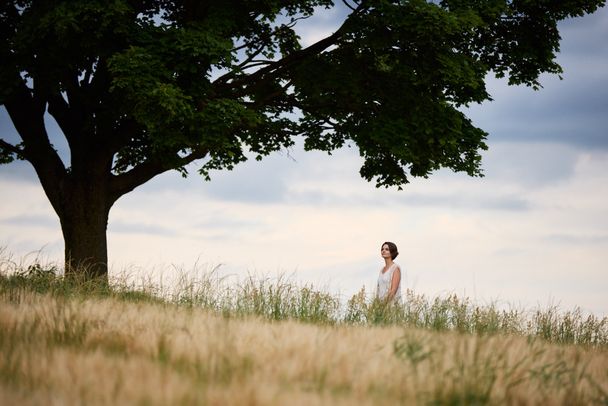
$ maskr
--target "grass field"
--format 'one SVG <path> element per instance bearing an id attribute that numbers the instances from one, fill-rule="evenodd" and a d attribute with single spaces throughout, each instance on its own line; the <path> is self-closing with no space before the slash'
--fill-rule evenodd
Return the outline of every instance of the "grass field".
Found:
<path id="1" fill-rule="evenodd" d="M 457 296 L 429 299 L 410 292 L 404 308 L 386 309 L 371 300 L 363 291 L 351 298 L 344 308 L 332 294 L 317 291 L 309 286 L 297 286 L 279 278 L 274 280 L 250 278 L 236 286 L 227 286 L 210 278 L 186 281 L 169 293 L 152 288 L 140 289 L 114 281 L 110 286 L 67 281 L 48 270 L 32 265 L 26 269 L 0 275 L 0 405 L 158 404 L 337 405 L 428 404 L 447 405 L 496 404 L 537 404 L 547 405 L 608 404 L 608 319 L 583 314 L 580 310 L 561 312 L 557 309 L 500 311 L 492 306 L 477 306 Z"/>

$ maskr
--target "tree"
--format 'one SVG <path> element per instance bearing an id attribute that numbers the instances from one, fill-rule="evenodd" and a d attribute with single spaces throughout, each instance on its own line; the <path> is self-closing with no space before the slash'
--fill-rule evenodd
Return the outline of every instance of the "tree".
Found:
<path id="1" fill-rule="evenodd" d="M 421 0 L 313 0 L 182 0 L 7 0 L 0 5 L 0 99 L 22 140 L 17 144 L 0 137 L 0 163 L 24 159 L 33 165 L 43 188 L 59 218 L 65 242 L 65 268 L 68 275 L 86 272 L 87 277 L 107 278 L 106 232 L 109 210 L 120 197 L 159 174 L 174 169 L 186 174 L 185 165 L 200 159 L 200 173 L 208 180 L 210 170 L 229 169 L 253 155 L 256 159 L 292 145 L 296 137 L 304 137 L 305 148 L 331 151 L 346 144 L 356 146 L 363 159 L 360 175 L 378 186 L 404 186 L 410 176 L 425 177 L 442 167 L 481 177 L 481 150 L 485 149 L 486 132 L 474 126 L 458 107 L 491 99 L 483 83 L 488 72 L 508 79 L 510 84 L 538 87 L 541 72 L 559 74 L 561 70 L 554 57 L 559 48 L 558 20 L 593 12 L 605 2 L 601 0 L 447 0 L 436 2 Z M 294 26 L 320 9 L 339 6 L 347 12 L 341 26 L 334 33 L 303 48 Z M 70 162 L 63 162 L 48 137 L 43 119 L 47 113 L 54 117 L 69 144 Z"/>

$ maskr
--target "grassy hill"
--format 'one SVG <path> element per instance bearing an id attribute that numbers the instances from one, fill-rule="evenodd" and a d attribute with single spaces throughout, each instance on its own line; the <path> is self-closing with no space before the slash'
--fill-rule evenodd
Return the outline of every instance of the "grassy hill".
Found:
<path id="1" fill-rule="evenodd" d="M 431 300 L 408 292 L 409 303 L 401 309 L 382 310 L 362 292 L 352 298 L 344 310 L 332 295 L 278 280 L 253 280 L 231 287 L 210 285 L 208 280 L 189 284 L 168 295 L 134 289 L 130 286 L 85 284 L 66 281 L 41 268 L 32 267 L 20 273 L 0 275 L 0 405 L 142 404 L 159 405 L 217 404 L 282 405 L 483 404 L 608 404 L 608 320 L 583 315 L 578 311 L 560 313 L 555 309 L 531 312 L 498 310 L 492 307 L 480 307 L 453 296 Z"/>

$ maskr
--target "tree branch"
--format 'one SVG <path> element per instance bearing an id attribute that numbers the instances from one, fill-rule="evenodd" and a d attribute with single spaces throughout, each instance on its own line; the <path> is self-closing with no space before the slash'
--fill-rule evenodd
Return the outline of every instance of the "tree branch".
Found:
<path id="1" fill-rule="evenodd" d="M 253 40 L 249 41 L 244 43 L 243 44 L 231 49 L 230 51 L 231 53 L 236 52 L 242 49 L 244 49 L 250 46 L 256 42 Z"/>
<path id="2" fill-rule="evenodd" d="M 85 70 L 83 78 L 80 81 L 80 85 L 82 86 L 86 86 L 90 84 L 90 82 L 91 76 L 94 70 L 95 64 L 96 63 L 93 63 Z"/>
<path id="3" fill-rule="evenodd" d="M 142 128 L 140 124 L 139 125 L 133 117 L 127 117 L 120 120 L 108 136 L 107 146 L 109 151 L 114 155 L 116 153 L 124 146 L 128 143 L 131 138 L 142 132 Z"/>
<path id="4" fill-rule="evenodd" d="M 191 153 L 184 157 L 179 157 L 174 161 L 169 162 L 156 157 L 152 157 L 125 173 L 118 175 L 114 175 L 111 181 L 111 198 L 115 201 L 121 196 L 131 191 L 156 176 L 171 169 L 176 169 L 184 166 L 198 159 L 204 158 L 210 152 L 206 149 L 200 148 L 196 148 L 191 151 Z"/>
<path id="5" fill-rule="evenodd" d="M 268 44 L 267 42 L 263 42 L 260 46 L 255 49 L 246 59 L 237 65 L 230 71 L 218 78 L 214 81 L 219 84 L 226 83 L 244 69 L 245 65 L 253 61 L 255 57 L 259 55 L 262 51 Z M 273 61 L 266 61 L 267 63 L 271 63 Z M 256 66 L 256 64 L 253 65 Z"/>
<path id="6" fill-rule="evenodd" d="M 70 74 L 65 76 L 62 81 L 66 88 L 66 93 L 69 105 L 70 111 L 71 109 L 76 117 L 82 117 L 84 113 L 85 104 L 83 99 L 82 90 L 78 80 L 78 72 L 74 72 Z"/>
<path id="7" fill-rule="evenodd" d="M 305 58 L 323 51 L 334 44 L 343 34 L 346 28 L 348 21 L 348 17 L 345 22 L 331 35 L 303 49 L 294 52 L 277 61 L 272 61 L 265 67 L 260 69 L 249 75 L 243 76 L 231 82 L 230 85 L 233 89 L 237 89 L 242 86 L 247 84 L 251 84 L 263 79 L 265 75 L 274 74 L 274 76 L 279 75 L 282 71 Z M 231 71 L 217 79 L 214 83 L 219 87 L 227 85 L 226 81 L 237 75 L 237 71 Z M 365 8 L 363 0 L 351 15 L 361 13 Z"/>
<path id="8" fill-rule="evenodd" d="M 64 169 L 63 164 L 53 148 L 48 138 L 44 124 L 44 115 L 45 111 L 44 104 L 40 107 L 40 100 L 36 100 L 31 96 L 29 88 L 22 81 L 16 86 L 17 90 L 13 94 L 11 98 L 5 102 L 5 106 L 17 131 L 23 140 L 26 154 L 30 154 L 35 160 L 44 160 L 47 156 L 53 164 Z"/>
<path id="9" fill-rule="evenodd" d="M 311 15 L 304 15 L 306 16 L 301 16 L 296 18 L 292 17 L 290 21 L 286 26 L 290 28 L 293 28 L 297 23 L 299 21 L 307 19 L 311 17 Z"/>
<path id="10" fill-rule="evenodd" d="M 353 11 L 356 11 L 356 9 L 349 4 L 346 0 L 342 0 L 343 4 L 347 6 L 347 7 Z"/>
<path id="11" fill-rule="evenodd" d="M 15 90 L 5 104 L 6 109 L 17 131 L 23 140 L 24 146 L 21 155 L 32 164 L 50 201 L 57 213 L 62 212 L 62 193 L 66 176 L 66 170 L 64 165 L 57 153 L 49 141 L 44 123 L 45 103 L 40 99 L 32 96 L 30 90 L 20 78 L 15 80 Z"/>
<path id="12" fill-rule="evenodd" d="M 24 158 L 27 159 L 25 155 L 25 151 L 22 149 L 14 145 L 7 142 L 3 139 L 0 139 L 0 148 L 6 150 Z"/>
<path id="13" fill-rule="evenodd" d="M 75 140 L 77 136 L 77 132 L 74 127 L 72 121 L 71 123 L 70 107 L 61 94 L 56 93 L 48 96 L 48 112 L 54 117 L 65 136 L 71 149 L 74 147 Z"/>
<path id="14" fill-rule="evenodd" d="M 100 56 L 95 65 L 94 72 L 92 72 L 92 77 L 86 87 L 87 91 L 92 91 L 96 95 L 100 95 L 103 90 L 109 88 L 110 83 L 110 79 L 109 74 L 107 69 L 106 60 L 101 57 Z M 93 68 L 90 69 L 93 70 Z"/>
<path id="15" fill-rule="evenodd" d="M 249 60 L 249 65 L 245 66 L 239 66 L 241 70 L 251 69 L 252 68 L 258 66 L 262 66 L 271 64 L 274 61 L 264 60 L 251 60 L 250 62 Z"/>

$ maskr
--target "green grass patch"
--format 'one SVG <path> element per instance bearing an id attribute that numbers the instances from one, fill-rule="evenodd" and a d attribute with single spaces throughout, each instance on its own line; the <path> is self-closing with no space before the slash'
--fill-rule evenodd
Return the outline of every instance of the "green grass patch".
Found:
<path id="1" fill-rule="evenodd" d="M 432 298 L 407 290 L 402 305 L 383 305 L 362 289 L 342 305 L 340 297 L 316 289 L 309 285 L 299 285 L 282 276 L 275 278 L 250 276 L 241 282 L 230 284 L 213 273 L 204 274 L 196 279 L 180 278 L 172 290 L 162 289 L 152 284 L 128 283 L 125 278 L 106 281 L 93 281 L 64 278 L 56 267 L 45 267 L 36 263 L 24 268 L 13 269 L 12 273 L 0 272 L 0 294 L 5 302 L 18 304 L 27 293 L 47 294 L 59 298 L 111 298 L 123 301 L 202 308 L 229 317 L 256 316 L 275 321 L 292 320 L 317 324 L 398 325 L 441 331 L 455 331 L 461 333 L 486 335 L 499 334 L 514 334 L 556 343 L 606 347 L 608 343 L 608 318 L 583 313 L 580 308 L 561 312 L 556 306 L 543 309 L 499 309 L 495 304 L 479 305 L 470 300 L 453 294 Z M 66 315 L 54 318 L 65 324 L 56 326 L 54 340 L 67 343 L 77 342 L 87 327 Z"/>

